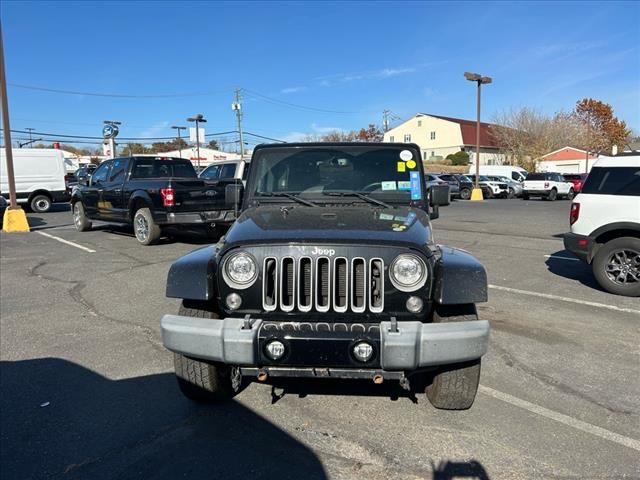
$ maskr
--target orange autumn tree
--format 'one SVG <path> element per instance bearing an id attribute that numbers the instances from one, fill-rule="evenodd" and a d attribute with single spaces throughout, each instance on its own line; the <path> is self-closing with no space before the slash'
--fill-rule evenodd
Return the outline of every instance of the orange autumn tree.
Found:
<path id="1" fill-rule="evenodd" d="M 591 152 L 610 152 L 612 147 L 616 145 L 620 148 L 625 146 L 631 133 L 625 122 L 618 119 L 614 114 L 613 109 L 610 105 L 598 100 L 590 98 L 585 98 L 577 102 L 573 115 L 584 127 L 585 131 L 585 143 L 584 148 Z"/>

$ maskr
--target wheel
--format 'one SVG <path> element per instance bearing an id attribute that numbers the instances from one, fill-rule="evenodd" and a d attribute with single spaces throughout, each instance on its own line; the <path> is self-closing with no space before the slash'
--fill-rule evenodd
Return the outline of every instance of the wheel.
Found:
<path id="1" fill-rule="evenodd" d="M 84 207 L 80 200 L 73 204 L 72 210 L 74 225 L 78 231 L 83 232 L 91 230 L 92 226 L 92 222 L 87 218 Z"/>
<path id="2" fill-rule="evenodd" d="M 493 191 L 489 188 L 482 193 L 486 193 L 485 196 L 488 199 L 494 198 Z"/>
<path id="3" fill-rule="evenodd" d="M 575 193 L 573 188 L 571 188 L 566 196 L 567 201 L 568 200 L 572 200 L 575 196 Z"/>
<path id="4" fill-rule="evenodd" d="M 471 196 L 471 190 L 468 188 L 464 188 L 460 190 L 460 199 L 463 200 L 469 200 Z"/>
<path id="5" fill-rule="evenodd" d="M 594 276 L 602 288 L 613 294 L 636 297 L 640 296 L 640 238 L 628 237 L 622 237 L 611 240 L 600 247 L 593 260 L 592 265 Z"/>
<path id="6" fill-rule="evenodd" d="M 511 199 L 515 197 L 515 191 L 514 189 L 510 187 L 508 190 L 507 197 L 509 199 Z"/>
<path id="7" fill-rule="evenodd" d="M 148 208 L 140 208 L 134 213 L 133 225 L 136 238 L 140 244 L 147 246 L 156 243 L 159 239 L 161 235 L 161 228 L 156 224 L 150 211 Z"/>
<path id="8" fill-rule="evenodd" d="M 523 192 L 522 197 L 523 200 L 529 200 L 529 198 L 530 198 L 528 193 Z"/>
<path id="9" fill-rule="evenodd" d="M 557 198 L 557 190 L 554 188 L 553 188 L 548 195 L 547 198 L 550 201 L 555 201 Z"/>
<path id="10" fill-rule="evenodd" d="M 231 399 L 240 389 L 241 379 L 238 367 L 212 362 L 204 362 L 174 352 L 174 365 L 176 378 L 180 389 L 184 396 L 196 402 L 203 403 L 220 403 Z M 184 300 L 177 314 L 205 318 L 219 318 L 218 314 L 211 309 L 204 305 L 185 305 Z"/>
<path id="11" fill-rule="evenodd" d="M 480 377 L 481 359 L 471 361 L 460 364 L 444 366 L 436 373 L 431 384 L 427 386 L 425 392 L 430 402 L 435 408 L 451 410 L 462 410 L 470 408 L 474 401 L 477 391 Z M 477 320 L 476 308 L 474 304 L 437 306 L 432 320 L 437 323 L 442 322 L 453 322 Z"/>
<path id="12" fill-rule="evenodd" d="M 36 213 L 45 213 L 49 211 L 51 207 L 52 203 L 51 198 L 44 194 L 39 194 L 34 196 L 31 200 L 29 205 L 31 210 Z"/>

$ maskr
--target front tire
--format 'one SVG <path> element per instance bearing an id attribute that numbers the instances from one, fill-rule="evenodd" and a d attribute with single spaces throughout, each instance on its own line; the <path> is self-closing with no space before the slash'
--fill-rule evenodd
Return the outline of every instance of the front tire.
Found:
<path id="1" fill-rule="evenodd" d="M 46 213 L 51 209 L 52 201 L 50 197 L 46 195 L 42 194 L 38 194 L 33 197 L 30 201 L 30 208 L 32 212 L 37 213 Z"/>
<path id="2" fill-rule="evenodd" d="M 431 384 L 425 388 L 425 392 L 431 404 L 436 408 L 450 410 L 462 410 L 469 409 L 474 402 L 478 387 L 481 367 L 481 358 L 460 364 L 448 365 L 440 368 L 434 376 Z M 434 323 L 449 322 L 474 321 L 478 319 L 475 304 L 440 306 L 436 307 L 433 318 Z"/>
<path id="3" fill-rule="evenodd" d="M 529 200 L 530 197 L 528 193 L 524 193 L 523 191 L 522 198 L 524 200 Z"/>
<path id="4" fill-rule="evenodd" d="M 180 389 L 184 396 L 193 401 L 200 403 L 219 403 L 230 400 L 240 390 L 240 383 L 239 368 L 215 362 L 206 362 L 197 360 L 174 352 L 174 365 L 176 378 Z M 185 304 L 184 300 L 179 309 L 178 315 L 215 319 L 219 318 L 219 314 L 206 304 Z"/>
<path id="5" fill-rule="evenodd" d="M 92 226 L 92 222 L 88 218 L 85 211 L 84 207 L 81 201 L 78 201 L 73 204 L 72 208 L 74 224 L 78 232 L 83 232 L 91 230 Z"/>
<path id="6" fill-rule="evenodd" d="M 140 244 L 147 246 L 155 243 L 161 238 L 161 229 L 155 222 L 149 208 L 140 208 L 135 212 L 133 220 L 133 227 L 136 238 Z"/>
<path id="7" fill-rule="evenodd" d="M 460 190 L 460 199 L 463 200 L 469 200 L 471 197 L 471 190 L 467 188 L 462 188 L 464 189 Z"/>
<path id="8" fill-rule="evenodd" d="M 623 237 L 611 240 L 600 247 L 595 256 L 592 263 L 592 270 L 597 281 L 602 288 L 613 294 L 634 297 L 640 297 L 640 239 L 632 237 Z"/>

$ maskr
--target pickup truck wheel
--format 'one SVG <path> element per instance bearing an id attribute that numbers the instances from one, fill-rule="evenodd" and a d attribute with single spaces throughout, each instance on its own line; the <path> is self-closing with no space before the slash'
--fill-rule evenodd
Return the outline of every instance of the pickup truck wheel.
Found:
<path id="1" fill-rule="evenodd" d="M 555 201 L 557 197 L 557 190 L 554 188 L 553 188 L 548 195 L 547 198 L 550 201 Z"/>
<path id="2" fill-rule="evenodd" d="M 155 222 L 149 208 L 140 208 L 134 213 L 133 225 L 135 236 L 139 243 L 146 246 L 154 244 L 160 239 L 161 233 L 161 229 Z"/>
<path id="3" fill-rule="evenodd" d="M 231 399 L 240 389 L 240 381 L 239 368 L 214 362 L 204 362 L 174 352 L 174 364 L 177 381 L 181 391 L 188 399 L 201 403 L 218 403 Z M 215 319 L 220 317 L 209 305 L 200 304 L 187 304 L 183 302 L 177 314 L 181 315 Z"/>
<path id="4" fill-rule="evenodd" d="M 593 260 L 592 267 L 594 275 L 601 287 L 613 294 L 635 297 L 640 297 L 640 239 L 632 237 L 622 237 L 611 240 L 600 247 Z"/>
<path id="5" fill-rule="evenodd" d="M 481 358 L 468 362 L 441 367 L 434 376 L 431 384 L 427 386 L 425 392 L 430 402 L 435 408 L 451 410 L 462 410 L 470 408 L 474 401 L 478 388 L 481 366 Z M 441 305 L 437 306 L 433 318 L 433 322 L 448 322 L 473 321 L 478 319 L 475 304 L 451 305 L 447 306 Z"/>
<path id="6" fill-rule="evenodd" d="M 51 207 L 52 203 L 51 198 L 46 195 L 42 194 L 38 194 L 33 197 L 30 201 L 29 205 L 31 210 L 35 213 L 45 213 L 49 211 Z"/>
<path id="7" fill-rule="evenodd" d="M 74 224 L 78 232 L 83 232 L 91 230 L 92 226 L 92 222 L 87 218 L 83 204 L 79 201 L 75 201 L 72 208 Z"/>
<path id="8" fill-rule="evenodd" d="M 460 198 L 463 200 L 469 200 L 471 196 L 471 190 L 468 188 L 464 188 L 460 190 Z"/>

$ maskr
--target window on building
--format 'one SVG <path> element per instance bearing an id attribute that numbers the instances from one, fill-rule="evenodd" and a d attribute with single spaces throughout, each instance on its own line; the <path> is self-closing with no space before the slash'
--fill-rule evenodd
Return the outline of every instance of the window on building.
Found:
<path id="1" fill-rule="evenodd" d="M 436 153 L 435 151 L 431 151 L 431 157 L 435 157 L 436 156 L 435 152 Z"/>
<path id="2" fill-rule="evenodd" d="M 430 138 L 431 140 L 435 140 L 436 138 L 436 133 L 435 131 L 431 131 L 430 134 Z"/>
<path id="3" fill-rule="evenodd" d="M 422 126 L 422 121 L 420 120 L 417 121 L 417 126 L 420 127 Z"/>
<path id="4" fill-rule="evenodd" d="M 427 158 L 427 152 L 425 152 L 427 151 L 423 152 L 423 158 L 426 162 Z"/>
<path id="5" fill-rule="evenodd" d="M 389 139 L 389 140 L 392 144 L 395 140 L 394 141 L 394 136 L 390 136 Z"/>
<path id="6" fill-rule="evenodd" d="M 405 134 L 404 137 L 404 142 L 407 143 L 411 142 L 411 135 L 409 134 Z"/>

